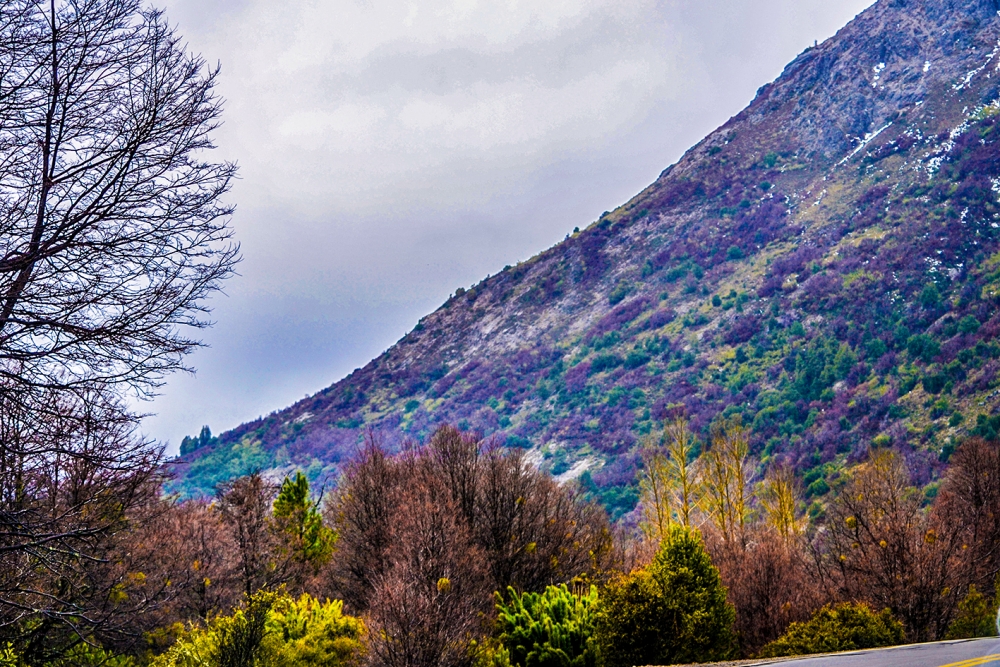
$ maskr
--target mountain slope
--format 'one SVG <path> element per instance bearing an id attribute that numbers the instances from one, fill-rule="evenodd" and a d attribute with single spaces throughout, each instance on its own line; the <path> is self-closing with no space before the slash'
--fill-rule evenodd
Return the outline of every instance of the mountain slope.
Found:
<path id="1" fill-rule="evenodd" d="M 764 459 L 781 455 L 806 475 L 811 495 L 823 495 L 844 464 L 857 459 L 873 444 L 904 450 L 920 484 L 931 484 L 959 436 L 1000 428 L 992 418 L 998 404 L 1000 264 L 997 193 L 1000 189 L 1000 4 L 992 0 L 880 0 L 826 42 L 799 55 L 747 108 L 694 147 L 635 198 L 543 253 L 457 293 L 379 358 L 314 396 L 213 439 L 189 440 L 177 465 L 179 489 L 194 493 L 252 467 L 306 467 L 314 477 L 333 472 L 367 427 L 383 431 L 390 442 L 424 437 L 439 423 L 452 422 L 506 439 L 508 444 L 533 448 L 539 462 L 567 478 L 582 475 L 581 483 L 621 513 L 632 503 L 636 444 L 667 415 L 684 412 L 700 434 L 720 415 L 740 414 L 753 427 L 755 448 Z"/>

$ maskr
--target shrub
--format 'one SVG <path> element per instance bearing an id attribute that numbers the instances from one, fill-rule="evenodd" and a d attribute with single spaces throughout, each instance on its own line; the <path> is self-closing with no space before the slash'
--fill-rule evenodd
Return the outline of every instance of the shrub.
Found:
<path id="1" fill-rule="evenodd" d="M 872 361 L 876 360 L 883 356 L 888 350 L 887 346 L 883 340 L 876 338 L 868 343 L 865 348 L 867 358 Z"/>
<path id="2" fill-rule="evenodd" d="M 626 281 L 620 281 L 610 293 L 608 299 L 610 305 L 614 306 L 621 302 L 632 290 L 632 285 Z"/>
<path id="3" fill-rule="evenodd" d="M 963 334 L 969 334 L 976 333 L 980 327 L 980 323 L 976 317 L 972 315 L 966 315 L 958 324 L 958 331 Z"/>
<path id="4" fill-rule="evenodd" d="M 678 265 L 680 266 L 675 266 L 668 270 L 665 276 L 665 280 L 670 283 L 675 282 L 688 274 L 688 267 L 685 265 Z"/>
<path id="5" fill-rule="evenodd" d="M 997 636 L 997 606 L 995 602 L 978 591 L 975 585 L 972 585 L 965 599 L 959 603 L 958 614 L 949 627 L 946 634 L 945 639 L 961 639 Z"/>
<path id="6" fill-rule="evenodd" d="M 362 653 L 362 640 L 365 633 L 365 626 L 361 620 L 343 613 L 343 602 L 339 600 L 321 602 L 306 593 L 296 600 L 285 598 L 276 605 L 267 623 L 269 636 L 275 644 L 272 649 L 277 658 L 274 664 L 289 667 L 336 667 L 355 664 Z"/>
<path id="7" fill-rule="evenodd" d="M 627 369 L 634 369 L 644 365 L 649 362 L 650 358 L 649 355 L 641 351 L 633 350 L 627 354 L 624 364 Z"/>
<path id="8" fill-rule="evenodd" d="M 1000 434 L 1000 415 L 987 416 L 983 414 L 978 414 L 976 420 L 976 426 L 970 431 L 970 435 L 974 436 L 978 436 L 988 440 L 996 440 Z"/>
<path id="9" fill-rule="evenodd" d="M 919 334 L 910 337 L 907 341 L 907 350 L 909 354 L 914 360 L 921 359 L 926 363 L 930 363 L 940 352 L 940 344 L 927 334 Z"/>
<path id="10" fill-rule="evenodd" d="M 726 601 L 726 590 L 722 585 L 718 570 L 712 563 L 698 534 L 674 525 L 667 532 L 653 561 L 648 567 L 613 579 L 602 592 L 599 603 L 595 634 L 604 664 L 608 667 L 699 662 L 726 659 L 735 653 L 735 636 L 732 629 L 736 612 Z"/>
<path id="11" fill-rule="evenodd" d="M 924 390 L 928 393 L 934 395 L 940 394 L 944 389 L 948 381 L 947 375 L 939 374 L 925 375 L 921 380 Z"/>
<path id="12" fill-rule="evenodd" d="M 497 593 L 498 618 L 497 623 L 498 639 L 511 665 L 538 667 L 595 667 L 597 660 L 597 652 L 593 636 L 595 615 L 598 602 L 597 589 L 592 586 L 588 592 L 581 595 L 574 594 L 564 585 L 550 586 L 542 593 L 526 592 L 520 595 L 508 587 L 508 603 Z"/>
<path id="13" fill-rule="evenodd" d="M 926 309 L 935 309 L 940 305 L 941 297 L 940 292 L 934 284 L 928 284 L 923 289 L 919 297 L 920 304 Z"/>
<path id="14" fill-rule="evenodd" d="M 598 373 L 616 368 L 624 362 L 618 355 L 612 354 L 602 354 L 594 357 L 591 363 L 590 370 L 591 373 Z"/>
<path id="15" fill-rule="evenodd" d="M 213 629 L 216 639 L 213 653 L 218 667 L 252 667 L 259 663 L 267 664 L 263 642 L 266 632 L 267 618 L 277 598 L 275 593 L 262 591 L 255 594 L 248 599 L 245 609 L 238 610 L 230 617 L 224 617 L 217 619 Z"/>
<path id="16" fill-rule="evenodd" d="M 885 609 L 877 613 L 864 603 L 843 603 L 835 606 L 828 605 L 817 611 L 809 621 L 802 623 L 792 623 L 784 635 L 766 646 L 760 653 L 760 657 L 774 657 L 853 650 L 895 645 L 902 643 L 904 636 L 902 624 L 892 617 L 890 610 Z"/>
<path id="17" fill-rule="evenodd" d="M 87 643 L 81 643 L 69 650 L 63 657 L 53 661 L 44 663 L 46 667 L 136 667 L 138 663 L 132 656 L 116 654 L 105 650 L 98 646 Z M 7 647 L 5 651 L 0 651 L 0 667 L 20 667 L 26 664 L 22 657 L 20 660 L 12 648 Z"/>
<path id="18" fill-rule="evenodd" d="M 216 617 L 205 628 L 191 628 L 165 653 L 153 660 L 150 667 L 203 667 L 207 665 L 250 667 L 261 665 L 272 667 L 337 667 L 355 664 L 362 651 L 362 639 L 366 629 L 361 620 L 344 614 L 340 600 L 321 602 L 306 594 L 297 599 L 271 592 L 260 592 L 251 597 L 243 609 L 236 610 L 231 616 Z"/>

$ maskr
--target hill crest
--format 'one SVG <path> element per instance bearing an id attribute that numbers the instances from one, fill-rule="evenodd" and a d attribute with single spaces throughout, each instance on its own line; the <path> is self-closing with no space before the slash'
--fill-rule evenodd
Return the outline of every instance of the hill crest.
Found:
<path id="1" fill-rule="evenodd" d="M 390 442 L 425 437 L 437 424 L 452 422 L 531 448 L 538 462 L 566 478 L 576 476 L 610 506 L 626 511 L 634 475 L 636 444 L 669 413 L 684 411 L 701 434 L 717 416 L 739 414 L 754 427 L 756 451 L 765 458 L 780 457 L 824 485 L 875 442 L 904 450 L 920 484 L 932 485 L 956 438 L 989 425 L 997 405 L 999 276 L 997 197 L 1000 160 L 993 130 L 1000 107 L 1000 6 L 993 0 L 880 0 L 827 41 L 802 53 L 740 113 L 702 140 L 633 199 L 558 244 L 455 295 L 377 359 L 321 392 L 212 440 L 190 442 L 177 464 L 180 488 L 196 493 L 248 467 L 305 468 L 315 477 L 333 474 L 367 427 L 382 430 Z"/>

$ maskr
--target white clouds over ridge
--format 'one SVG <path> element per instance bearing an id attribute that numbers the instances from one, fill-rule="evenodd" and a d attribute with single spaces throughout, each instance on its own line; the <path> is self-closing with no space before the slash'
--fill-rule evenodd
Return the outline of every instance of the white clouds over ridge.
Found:
<path id="1" fill-rule="evenodd" d="M 371 212 L 378 204 L 361 196 L 372 191 L 391 196 L 419 195 L 435 177 L 427 171 L 472 159 L 515 162 L 517 167 L 548 159 L 554 144 L 585 150 L 600 143 L 659 103 L 680 92 L 670 31 L 647 0 L 549 3 L 444 1 L 399 2 L 362 2 L 250 3 L 237 13 L 237 20 L 211 24 L 211 36 L 221 51 L 240 54 L 224 60 L 223 92 L 228 99 L 227 120 L 252 129 L 253 143 L 241 143 L 239 154 L 245 173 L 259 163 L 292 162 L 309 168 L 271 173 L 266 182 L 273 191 L 296 192 L 298 201 L 319 197 L 324 208 L 333 202 L 354 212 Z M 468 183 L 454 183 L 453 197 L 481 184 L 474 178 Z M 451 198 L 438 204 L 448 209 L 458 203 Z"/>

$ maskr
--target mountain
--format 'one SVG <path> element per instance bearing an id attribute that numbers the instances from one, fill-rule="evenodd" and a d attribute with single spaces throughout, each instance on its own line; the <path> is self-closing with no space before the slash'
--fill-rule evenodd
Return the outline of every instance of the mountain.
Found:
<path id="1" fill-rule="evenodd" d="M 715 418 L 739 414 L 752 427 L 755 452 L 765 461 L 780 456 L 803 474 L 811 497 L 825 495 L 842 470 L 877 445 L 904 451 L 917 483 L 933 495 L 937 476 L 960 437 L 1000 431 L 1000 344 L 1000 207 L 1000 3 L 996 0 L 879 0 L 829 40 L 802 53 L 740 113 L 695 146 L 633 199 L 539 255 L 456 293 L 380 357 L 314 396 L 216 437 L 190 438 L 175 465 L 178 489 L 193 494 L 251 468 L 305 468 L 313 478 L 333 474 L 367 428 L 383 432 L 390 444 L 424 436 L 447 421 L 529 448 L 539 464 L 582 485 L 618 514 L 634 505 L 635 447 L 667 416 L 684 412 L 702 436 Z"/>

